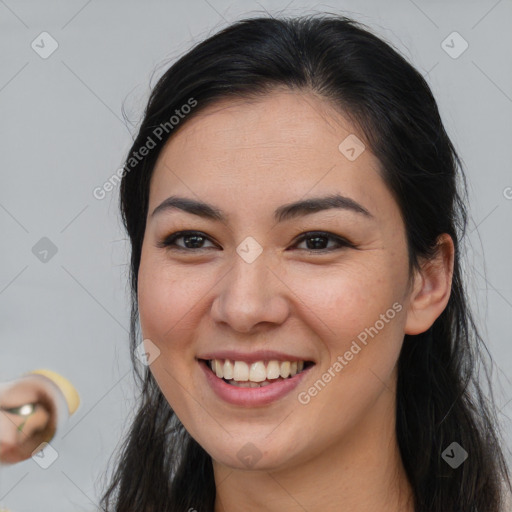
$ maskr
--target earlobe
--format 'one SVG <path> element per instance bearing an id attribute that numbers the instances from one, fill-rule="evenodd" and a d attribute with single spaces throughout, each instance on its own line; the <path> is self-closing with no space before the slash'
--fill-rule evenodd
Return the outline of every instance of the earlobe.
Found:
<path id="1" fill-rule="evenodd" d="M 429 329 L 437 318 L 441 315 L 447 304 L 450 296 L 454 261 L 454 248 L 453 239 L 445 233 L 438 237 L 437 246 L 437 251 L 434 257 L 422 263 L 421 270 L 416 272 L 413 289 L 411 293 L 404 331 L 407 334 L 414 335 L 422 333 Z"/>

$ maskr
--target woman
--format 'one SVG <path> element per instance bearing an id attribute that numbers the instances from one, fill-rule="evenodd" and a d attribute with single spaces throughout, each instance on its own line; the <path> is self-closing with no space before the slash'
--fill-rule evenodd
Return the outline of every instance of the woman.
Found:
<path id="1" fill-rule="evenodd" d="M 132 302 L 131 339 L 133 364 L 141 342 L 147 359 L 139 408 L 119 456 L 116 473 L 101 503 L 109 511 L 310 511 L 497 512 L 503 510 L 504 484 L 511 485 L 500 445 L 494 406 L 482 392 L 475 373 L 483 344 L 470 313 L 461 276 L 461 243 L 465 228 L 464 181 L 459 159 L 444 129 L 432 93 L 421 75 L 387 44 L 354 21 L 333 14 L 295 19 L 256 18 L 238 22 L 199 44 L 170 67 L 153 90 L 140 129 L 127 158 L 121 188 L 121 212 L 132 245 L 131 268 Z"/>

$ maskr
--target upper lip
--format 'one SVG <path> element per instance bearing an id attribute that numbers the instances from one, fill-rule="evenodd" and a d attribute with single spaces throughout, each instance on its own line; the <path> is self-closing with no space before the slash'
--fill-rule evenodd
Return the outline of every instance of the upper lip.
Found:
<path id="1" fill-rule="evenodd" d="M 219 350 L 221 351 L 209 352 L 197 356 L 197 359 L 210 360 L 216 359 L 219 360 L 223 360 L 228 359 L 232 361 L 243 361 L 249 363 L 260 361 L 268 361 L 272 360 L 285 361 L 309 361 L 314 362 L 311 358 L 293 355 L 271 350 L 261 350 L 249 352 L 242 352 L 234 350 Z"/>

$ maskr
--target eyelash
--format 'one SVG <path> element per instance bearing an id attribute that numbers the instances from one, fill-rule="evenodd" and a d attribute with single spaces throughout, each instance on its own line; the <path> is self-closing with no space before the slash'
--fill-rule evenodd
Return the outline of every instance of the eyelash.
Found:
<path id="1" fill-rule="evenodd" d="M 326 249 L 298 249 L 312 253 L 323 254 L 344 248 L 355 248 L 354 244 L 341 237 L 328 232 L 316 231 L 311 231 L 303 234 L 296 240 L 295 245 L 307 240 L 314 238 L 326 238 L 335 241 L 338 245 L 338 247 Z M 196 236 L 211 241 L 204 233 L 197 231 L 178 231 L 168 236 L 157 243 L 157 247 L 162 248 L 166 248 L 172 250 L 188 252 L 197 252 L 207 250 L 212 248 L 201 248 L 203 247 L 192 249 L 178 246 L 175 242 L 179 239 L 191 236 Z"/>

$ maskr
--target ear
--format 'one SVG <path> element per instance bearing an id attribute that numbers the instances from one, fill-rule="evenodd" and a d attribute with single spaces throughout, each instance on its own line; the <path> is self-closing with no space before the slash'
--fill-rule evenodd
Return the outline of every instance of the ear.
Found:
<path id="1" fill-rule="evenodd" d="M 405 334 L 415 335 L 427 331 L 441 314 L 447 305 L 450 296 L 453 272 L 454 256 L 454 248 L 453 239 L 446 232 L 438 237 L 436 255 L 432 258 L 424 261 L 421 265 L 421 270 L 415 272 L 413 289 L 411 293 L 404 330 Z"/>

